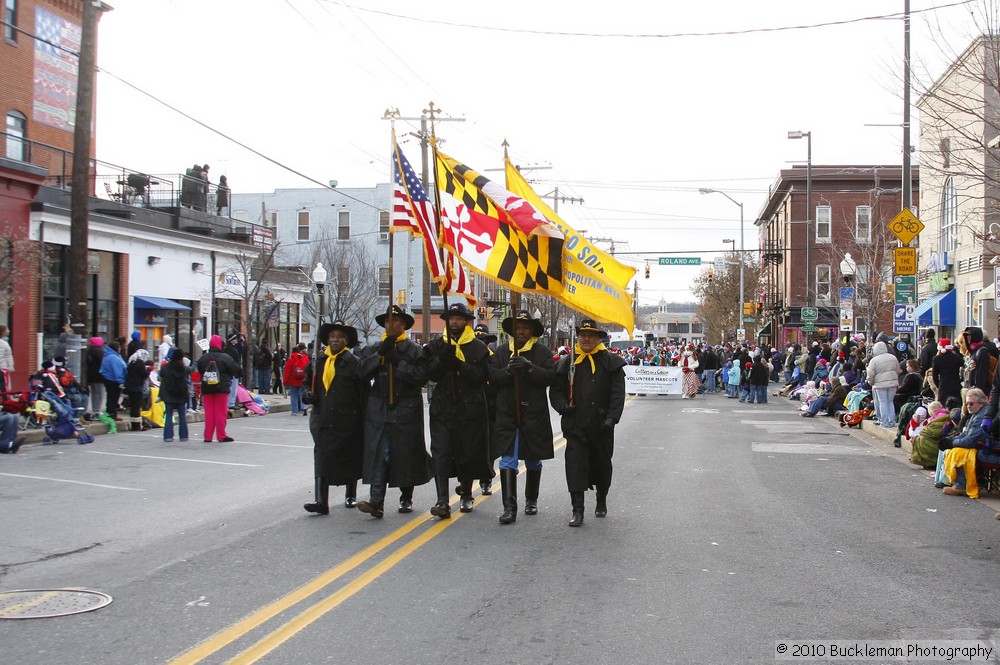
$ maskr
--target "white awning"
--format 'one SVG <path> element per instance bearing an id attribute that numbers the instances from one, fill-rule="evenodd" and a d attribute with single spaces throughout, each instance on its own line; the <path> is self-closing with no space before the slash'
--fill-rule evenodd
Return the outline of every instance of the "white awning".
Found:
<path id="1" fill-rule="evenodd" d="M 996 287 L 993 285 L 989 285 L 977 292 L 974 298 L 976 301 L 983 300 L 994 300 L 996 295 Z"/>

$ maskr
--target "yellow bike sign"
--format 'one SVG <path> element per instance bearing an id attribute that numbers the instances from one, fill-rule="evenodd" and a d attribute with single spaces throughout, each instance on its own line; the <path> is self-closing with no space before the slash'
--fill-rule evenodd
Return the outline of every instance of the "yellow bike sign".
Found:
<path id="1" fill-rule="evenodd" d="M 925 228 L 923 223 L 908 209 L 904 209 L 888 223 L 888 228 L 903 245 L 907 245 Z"/>

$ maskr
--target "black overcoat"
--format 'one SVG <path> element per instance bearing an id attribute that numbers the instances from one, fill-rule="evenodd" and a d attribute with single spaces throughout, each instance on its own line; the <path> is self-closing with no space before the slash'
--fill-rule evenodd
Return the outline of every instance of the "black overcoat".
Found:
<path id="1" fill-rule="evenodd" d="M 430 404 L 431 453 L 438 477 L 457 477 L 461 479 L 478 479 L 492 477 L 492 461 L 488 422 L 488 410 L 485 393 L 489 372 L 489 350 L 482 341 L 474 339 L 460 346 L 465 361 L 459 361 L 446 353 L 444 361 L 442 355 L 448 345 L 443 339 L 436 339 L 427 345 L 429 379 L 437 383 Z"/>
<path id="2" fill-rule="evenodd" d="M 314 442 L 314 476 L 326 478 L 329 485 L 343 485 L 357 480 L 361 477 L 363 448 L 363 397 L 365 390 L 365 383 L 360 373 L 360 362 L 350 351 L 341 353 L 336 357 L 335 374 L 329 389 L 325 389 L 322 378 L 327 364 L 332 360 L 323 354 L 317 372 L 311 426 Z M 311 386 L 314 366 L 312 362 L 307 366 L 305 385 Z"/>
<path id="3" fill-rule="evenodd" d="M 423 355 L 423 348 L 409 339 L 397 342 L 395 352 L 384 362 L 378 352 L 379 344 L 368 345 L 359 352 L 362 376 L 371 383 L 365 409 L 363 478 L 365 483 L 386 481 L 390 487 L 410 487 L 426 484 L 432 477 L 429 455 L 425 447 L 422 390 L 427 380 L 426 364 Z M 377 469 L 374 461 L 384 455 L 383 440 L 388 441 L 389 451 L 388 477 L 382 480 L 375 477 Z M 389 364 L 393 366 L 393 406 L 389 405 Z"/>
<path id="4" fill-rule="evenodd" d="M 561 424 L 566 441 L 565 467 L 568 491 L 583 491 L 595 485 L 600 489 L 610 487 L 614 446 L 614 426 L 603 426 L 610 419 L 614 424 L 620 420 L 625 404 L 625 359 L 606 351 L 599 351 L 594 356 L 594 369 L 586 358 L 576 366 L 573 390 L 574 409 L 567 413 L 571 357 L 565 357 L 556 365 L 556 375 L 550 393 L 551 405 L 562 415 Z"/>
<path id="5" fill-rule="evenodd" d="M 491 359 L 489 380 L 497 390 L 495 427 L 493 435 L 493 455 L 498 456 L 513 454 L 517 427 L 516 423 L 515 392 L 519 393 L 520 409 L 520 440 L 518 450 L 518 459 L 552 459 L 554 455 L 553 435 L 547 396 L 547 389 L 554 379 L 554 366 L 552 350 L 537 341 L 528 352 L 520 354 L 534 364 L 530 372 L 518 375 L 509 374 L 506 369 L 512 354 L 509 344 L 499 347 Z"/>

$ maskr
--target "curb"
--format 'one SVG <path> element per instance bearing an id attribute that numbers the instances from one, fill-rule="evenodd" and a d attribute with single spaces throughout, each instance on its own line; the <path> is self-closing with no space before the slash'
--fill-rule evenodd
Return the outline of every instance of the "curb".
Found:
<path id="1" fill-rule="evenodd" d="M 16 437 L 25 436 L 23 446 L 36 445 L 42 445 L 46 436 L 44 430 L 40 429 L 31 429 L 19 430 Z M 107 435 L 111 427 L 105 423 L 87 421 L 83 423 L 86 431 L 93 436 Z M 291 412 L 290 402 L 286 398 L 270 404 L 269 413 Z M 188 424 L 204 422 L 204 411 L 200 411 L 193 413 L 188 413 Z M 75 439 L 61 439 L 58 443 L 72 443 Z M 127 426 L 127 420 L 116 423 L 120 427 Z M 249 417 L 249 413 L 244 411 L 242 415 L 235 418 L 244 417 Z M 121 428 L 118 432 L 125 432 Z"/>

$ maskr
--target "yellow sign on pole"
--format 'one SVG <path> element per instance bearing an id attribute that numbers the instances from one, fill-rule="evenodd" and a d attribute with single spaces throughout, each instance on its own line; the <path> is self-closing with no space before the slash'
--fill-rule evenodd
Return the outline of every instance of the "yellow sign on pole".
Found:
<path id="1" fill-rule="evenodd" d="M 899 213 L 888 224 L 889 231 L 894 234 L 897 239 L 905 245 L 907 245 L 925 228 L 922 222 L 908 209 L 904 209 Z"/>
<path id="2" fill-rule="evenodd" d="M 916 275 L 917 271 L 917 252 L 916 248 L 904 247 L 899 248 L 895 248 L 895 259 L 894 274 L 900 276 L 909 276 Z"/>

